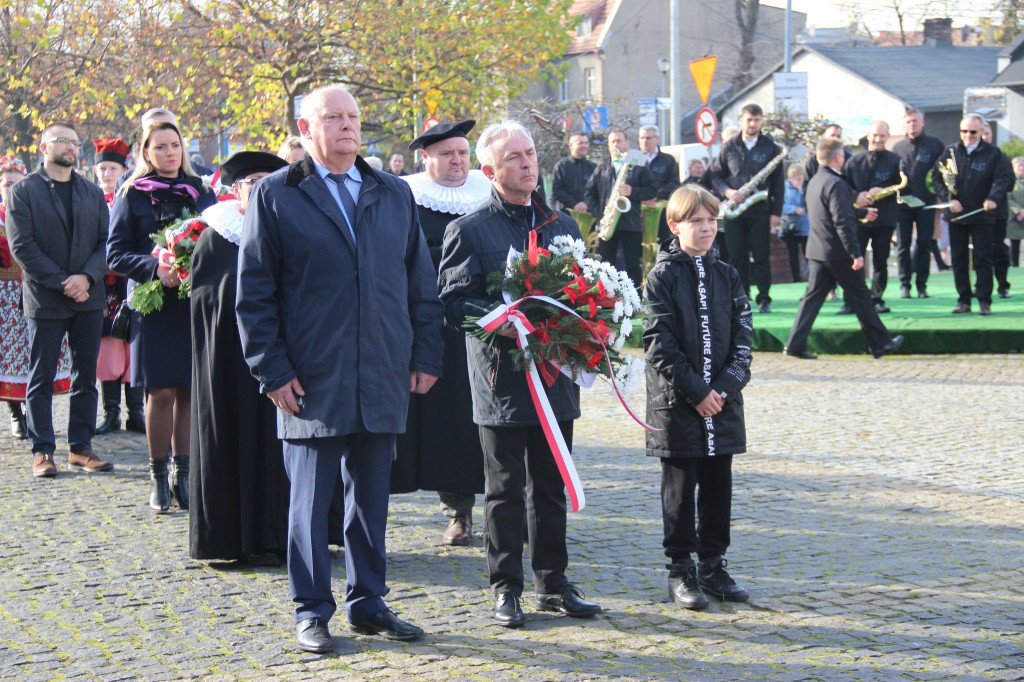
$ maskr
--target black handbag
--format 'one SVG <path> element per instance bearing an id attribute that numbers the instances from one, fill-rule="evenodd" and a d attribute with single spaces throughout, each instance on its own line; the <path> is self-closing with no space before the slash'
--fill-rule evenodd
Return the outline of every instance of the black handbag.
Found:
<path id="1" fill-rule="evenodd" d="M 780 236 L 788 236 L 794 234 L 799 230 L 800 224 L 800 216 L 793 214 L 785 214 L 781 217 L 778 231 Z"/>
<path id="2" fill-rule="evenodd" d="M 126 342 L 130 342 L 131 322 L 131 318 L 132 312 L 127 301 L 123 301 L 119 306 L 113 318 L 111 325 L 111 337 Z"/>

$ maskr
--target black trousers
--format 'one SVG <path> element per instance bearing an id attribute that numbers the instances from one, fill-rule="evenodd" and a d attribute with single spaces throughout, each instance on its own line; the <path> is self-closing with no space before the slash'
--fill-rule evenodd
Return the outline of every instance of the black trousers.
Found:
<path id="1" fill-rule="evenodd" d="M 852 270 L 852 259 L 826 261 L 808 260 L 809 273 L 807 290 L 801 301 L 787 344 L 789 350 L 795 352 L 807 351 L 807 341 L 815 319 L 828 295 L 837 284 L 843 288 L 845 299 L 853 309 L 872 352 L 879 351 L 891 341 L 891 336 L 879 318 L 872 302 L 863 277 L 859 272 Z"/>
<path id="2" fill-rule="evenodd" d="M 752 206 L 739 216 L 725 220 L 725 235 L 729 256 L 729 262 L 739 273 L 749 298 L 752 280 L 758 291 L 756 298 L 756 303 L 771 302 L 770 291 L 771 282 L 769 205 L 764 201 Z"/>
<path id="3" fill-rule="evenodd" d="M 1009 289 L 1010 285 L 1008 281 L 1008 272 L 1010 265 L 1010 256 L 1009 249 L 1006 243 L 1007 220 L 997 220 L 993 227 L 993 264 L 994 276 L 997 287 L 1001 291 Z"/>
<path id="4" fill-rule="evenodd" d="M 1010 259 L 1012 267 L 1019 267 L 1020 247 L 1021 240 L 1017 239 L 1010 239 L 1009 251 Z"/>
<path id="5" fill-rule="evenodd" d="M 910 209 L 901 207 L 898 211 L 897 254 L 899 279 L 902 286 L 910 287 L 914 276 L 916 275 L 916 286 L 920 290 L 926 287 L 930 269 L 930 256 L 934 230 L 934 210 Z M 913 238 L 915 229 L 917 234 L 916 243 Z"/>
<path id="6" fill-rule="evenodd" d="M 662 459 L 662 477 L 661 490 L 663 514 L 665 554 L 674 565 L 692 562 L 691 553 L 696 552 L 700 560 L 725 554 L 730 542 L 732 477 L 732 455 L 719 455 L 712 457 L 677 459 Z M 698 525 L 693 524 L 696 516 Z"/>
<path id="7" fill-rule="evenodd" d="M 791 234 L 779 238 L 786 244 L 788 252 L 788 261 L 793 282 L 799 282 L 803 281 L 801 270 L 801 255 L 805 253 L 808 236 L 804 235 L 795 235 Z"/>
<path id="8" fill-rule="evenodd" d="M 52 417 L 53 386 L 64 336 L 68 336 L 68 348 L 71 355 L 71 389 L 69 407 L 68 440 L 70 450 L 77 453 L 92 449 L 91 442 L 95 431 L 98 396 L 96 385 L 96 370 L 102 330 L 102 311 L 76 312 L 72 317 L 61 319 L 40 319 L 26 318 L 29 342 L 29 372 L 26 397 L 27 429 L 33 455 L 43 453 L 52 455 L 56 448 Z"/>
<path id="9" fill-rule="evenodd" d="M 566 540 L 566 502 L 564 485 L 554 458 L 541 427 L 537 426 L 479 427 L 485 470 L 485 547 L 491 586 L 495 592 L 508 591 L 521 596 L 524 586 L 522 559 L 523 549 L 523 519 L 526 514 L 530 553 L 535 588 L 538 593 L 558 593 L 567 582 L 565 574 L 568 563 Z M 572 446 L 573 420 L 558 422 L 567 445 Z"/>
<path id="10" fill-rule="evenodd" d="M 892 236 L 896 226 L 877 226 L 869 224 L 858 224 L 858 239 L 862 253 L 866 253 L 867 244 L 871 243 L 872 249 L 872 284 L 870 290 L 872 302 L 876 304 L 884 304 L 884 293 L 887 286 L 888 272 L 888 258 L 890 254 Z M 848 293 L 844 289 L 844 302 L 849 305 Z"/>
<path id="11" fill-rule="evenodd" d="M 597 250 L 603 261 L 615 264 L 619 245 L 622 245 L 625 270 L 637 288 L 642 288 L 642 258 L 643 254 L 642 241 L 642 232 L 626 232 L 618 228 L 609 240 L 600 240 Z"/>
<path id="12" fill-rule="evenodd" d="M 949 222 L 952 269 L 959 302 L 970 305 L 972 295 L 970 271 L 971 250 L 968 245 L 973 244 L 973 264 L 976 277 L 977 297 L 980 303 L 991 303 L 993 284 L 993 223 L 963 225 L 957 222 Z"/>

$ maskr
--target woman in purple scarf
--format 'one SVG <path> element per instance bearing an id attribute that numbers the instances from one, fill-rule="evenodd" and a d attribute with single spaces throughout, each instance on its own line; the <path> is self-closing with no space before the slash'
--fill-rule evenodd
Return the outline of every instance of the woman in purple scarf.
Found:
<path id="1" fill-rule="evenodd" d="M 195 215 L 216 202 L 215 196 L 192 170 L 179 129 L 171 122 L 156 122 L 144 129 L 139 146 L 140 154 L 134 171 L 118 192 L 112 210 L 106 257 L 110 269 L 129 277 L 129 296 L 135 285 L 160 278 L 166 288 L 162 308 L 145 316 L 133 312 L 130 336 L 131 385 L 147 388 L 146 429 L 152 483 L 148 505 L 158 512 L 167 512 L 172 494 L 181 510 L 188 509 L 188 483 L 190 439 L 191 332 L 189 302 L 178 298 L 178 278 L 152 254 L 154 244 L 150 235 L 183 217 Z M 173 452 L 174 472 L 169 482 L 168 451 Z"/>

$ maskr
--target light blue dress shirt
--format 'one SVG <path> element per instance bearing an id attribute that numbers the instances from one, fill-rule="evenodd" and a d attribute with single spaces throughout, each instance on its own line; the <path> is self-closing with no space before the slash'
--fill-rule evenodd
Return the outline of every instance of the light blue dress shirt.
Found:
<path id="1" fill-rule="evenodd" d="M 356 239 L 354 226 L 350 220 L 339 193 L 340 189 L 337 183 L 328 176 L 331 172 L 324 166 L 312 158 L 317 174 L 321 177 L 338 206 L 344 216 L 354 243 Z M 355 205 L 358 205 L 359 193 L 362 181 L 361 173 L 353 163 L 347 172 L 349 178 L 345 183 L 345 189 L 349 191 Z"/>

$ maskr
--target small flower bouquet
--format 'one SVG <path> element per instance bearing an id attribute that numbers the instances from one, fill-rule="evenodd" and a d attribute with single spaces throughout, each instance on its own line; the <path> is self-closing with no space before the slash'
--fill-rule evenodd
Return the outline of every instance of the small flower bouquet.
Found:
<path id="1" fill-rule="evenodd" d="M 526 254 L 510 253 L 505 272 L 490 273 L 489 290 L 504 297 L 506 304 L 513 304 L 530 331 L 526 345 L 511 352 L 515 368 L 525 371 L 536 362 L 547 385 L 553 384 L 560 370 L 582 385 L 589 386 L 595 373 L 613 377 L 616 383 L 626 388 L 642 373 L 643 361 L 619 353 L 633 330 L 634 321 L 651 315 L 641 312 L 642 302 L 631 279 L 622 271 L 589 255 L 583 240 L 560 235 L 554 239 L 549 249 L 539 248 L 529 250 Z M 468 318 L 466 326 L 474 336 L 493 344 L 496 330 L 489 331 L 479 325 L 480 318 Z"/>
<path id="2" fill-rule="evenodd" d="M 168 265 L 178 277 L 181 283 L 178 289 L 178 298 L 187 299 L 191 294 L 190 273 L 192 257 L 199 237 L 209 225 L 200 217 L 188 217 L 173 223 L 159 232 L 151 234 L 155 246 L 151 254 L 158 259 L 162 265 Z M 144 315 L 163 308 L 165 288 L 160 278 L 136 286 L 131 293 L 129 306 Z"/>

